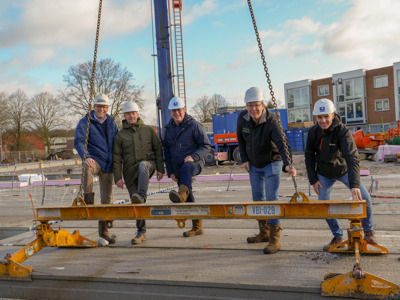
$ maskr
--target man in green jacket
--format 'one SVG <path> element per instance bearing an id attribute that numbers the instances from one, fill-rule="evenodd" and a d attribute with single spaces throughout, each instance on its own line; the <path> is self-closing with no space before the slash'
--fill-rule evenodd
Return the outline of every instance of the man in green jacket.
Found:
<path id="1" fill-rule="evenodd" d="M 113 165 L 114 177 L 116 184 L 119 188 L 123 188 L 124 182 L 128 190 L 132 203 L 136 204 L 145 203 L 150 178 L 157 169 L 157 180 L 163 179 L 164 166 L 161 142 L 152 126 L 145 125 L 139 116 L 139 109 L 136 103 L 132 102 L 124 103 L 122 112 L 124 113 L 123 127 L 115 137 L 113 151 Z M 137 233 L 135 237 L 131 242 L 133 244 L 138 244 L 146 240 L 146 231 L 145 220 L 137 220 Z"/>

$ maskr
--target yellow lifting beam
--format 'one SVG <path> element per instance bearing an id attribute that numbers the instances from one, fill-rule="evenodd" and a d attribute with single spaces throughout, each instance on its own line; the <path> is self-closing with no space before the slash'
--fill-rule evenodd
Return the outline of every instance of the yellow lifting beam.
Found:
<path id="1" fill-rule="evenodd" d="M 367 247 L 371 245 L 362 239 L 361 219 L 366 218 L 366 201 L 335 200 L 317 201 L 311 201 L 302 193 L 298 193 L 303 197 L 302 201 L 297 200 L 298 195 L 296 193 L 289 202 L 284 201 L 260 202 L 220 203 L 205 204 L 201 203 L 163 204 L 131 204 L 87 205 L 83 201 L 75 200 L 73 206 L 65 207 L 44 207 L 36 208 L 36 218 L 41 224 L 37 226 L 37 239 L 21 250 L 12 255 L 8 254 L 0 263 L 0 279 L 19 280 L 31 280 L 32 268 L 20 264 L 47 246 L 52 247 L 96 247 L 97 243 L 81 236 L 77 230 L 70 234 L 65 230 L 53 230 L 48 222 L 56 220 L 104 220 L 112 224 L 112 220 L 153 219 L 175 219 L 178 223 L 178 227 L 184 227 L 186 219 L 258 219 L 262 218 L 271 219 L 350 219 L 351 227 L 348 231 L 348 240 L 342 244 L 347 245 L 347 250 L 340 250 L 334 246 L 329 249 L 330 252 L 336 252 L 355 253 L 357 262 L 353 272 L 344 275 L 336 274 L 328 274 L 321 286 L 323 295 L 335 296 L 382 295 L 389 295 L 397 293 L 400 289 L 396 285 L 367 273 L 362 272 L 359 261 L 359 253 L 388 254 L 388 249 L 378 245 L 372 245 L 377 249 L 371 250 Z M 378 289 L 374 283 L 378 283 Z"/>

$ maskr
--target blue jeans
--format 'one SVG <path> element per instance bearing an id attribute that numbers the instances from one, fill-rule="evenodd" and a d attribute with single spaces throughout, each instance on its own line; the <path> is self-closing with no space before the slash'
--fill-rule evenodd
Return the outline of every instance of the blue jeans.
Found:
<path id="1" fill-rule="evenodd" d="M 350 190 L 350 187 L 348 177 L 348 173 L 347 173 L 341 177 L 333 179 L 330 179 L 317 173 L 318 179 L 322 186 L 322 188 L 319 188 L 319 193 L 318 200 L 330 200 L 331 192 L 333 188 L 333 184 L 337 181 L 341 182 L 347 186 Z M 360 189 L 363 200 L 366 200 L 367 218 L 362 220 L 362 225 L 364 230 L 373 230 L 373 225 L 372 204 L 370 195 L 367 190 L 362 181 L 360 179 Z M 343 231 L 340 226 L 336 219 L 326 219 L 326 220 L 333 235 L 338 238 L 343 238 Z"/>
<path id="2" fill-rule="evenodd" d="M 201 167 L 200 163 L 196 162 L 187 162 L 182 165 L 180 172 L 180 177 L 178 180 L 178 185 L 184 184 L 182 185 L 184 185 L 188 188 L 190 192 L 186 202 L 195 202 L 195 200 L 192 191 L 192 177 L 198 175 L 201 171 Z"/>
<path id="3" fill-rule="evenodd" d="M 253 201 L 277 201 L 279 197 L 278 191 L 281 177 L 282 167 L 282 161 L 276 161 L 269 164 L 262 168 L 258 168 L 253 165 L 249 163 L 250 168 L 249 173 L 250 183 L 252 191 L 252 195 Z M 267 221 L 271 225 L 279 225 L 281 220 L 277 219 L 271 219 Z"/>

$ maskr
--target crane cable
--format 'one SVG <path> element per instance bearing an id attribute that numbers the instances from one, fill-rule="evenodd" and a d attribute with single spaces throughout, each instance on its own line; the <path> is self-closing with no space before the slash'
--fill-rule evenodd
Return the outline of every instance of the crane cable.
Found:
<path id="1" fill-rule="evenodd" d="M 262 61 L 267 80 L 269 87 L 270 93 L 272 100 L 273 106 L 275 110 L 275 114 L 277 117 L 279 126 L 279 130 L 282 137 L 282 141 L 284 146 L 285 153 L 289 163 L 289 168 L 292 169 L 293 165 L 292 158 L 289 153 L 288 146 L 288 141 L 284 131 L 280 117 L 279 110 L 278 111 L 276 100 L 271 82 L 270 76 L 266 61 L 262 47 L 261 39 L 260 39 L 258 30 L 251 2 L 251 0 L 247 0 L 255 32 Z M 294 185 L 296 195 L 299 196 L 299 193 L 297 188 L 297 184 L 294 176 L 292 174 L 292 178 Z"/>
<path id="2" fill-rule="evenodd" d="M 92 72 L 90 80 L 90 93 L 88 110 L 87 115 L 88 117 L 86 127 L 86 132 L 84 152 L 84 156 L 82 162 L 82 171 L 81 182 L 78 194 L 77 199 L 83 199 L 83 185 L 85 173 L 86 165 L 86 159 L 88 142 L 90 125 L 90 113 L 92 109 L 92 100 L 94 97 L 95 92 L 94 91 L 94 84 L 96 69 L 97 53 L 99 36 L 102 6 L 102 0 L 99 0 L 99 4 L 97 24 L 96 33 L 94 52 L 92 68 Z"/>

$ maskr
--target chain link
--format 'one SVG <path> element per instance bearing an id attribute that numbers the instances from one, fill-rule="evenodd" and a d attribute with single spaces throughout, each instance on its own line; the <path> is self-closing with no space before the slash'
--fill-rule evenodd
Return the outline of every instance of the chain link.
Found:
<path id="1" fill-rule="evenodd" d="M 288 141 L 285 134 L 280 117 L 279 111 L 277 107 L 277 104 L 272 85 L 269 72 L 264 54 L 262 47 L 261 39 L 260 39 L 258 30 L 251 2 L 251 0 L 247 0 L 254 28 L 259 49 L 267 80 L 274 109 L 275 109 L 275 114 L 278 120 L 279 127 L 278 128 L 280 132 L 284 146 L 285 153 L 288 159 L 289 164 L 289 168 L 292 168 L 292 163 L 293 165 L 292 159 L 289 153 L 288 146 Z M 291 177 L 293 181 L 295 190 L 297 196 L 299 196 L 297 185 L 296 181 L 294 176 Z"/>
<path id="2" fill-rule="evenodd" d="M 86 164 L 87 147 L 88 143 L 89 136 L 90 122 L 90 113 L 92 109 L 92 100 L 94 97 L 94 84 L 96 69 L 97 53 L 99 36 L 100 28 L 101 17 L 102 5 L 102 0 L 99 1 L 99 6 L 97 24 L 95 43 L 94 51 L 94 55 L 92 67 L 92 73 L 90 81 L 90 94 L 88 110 L 88 118 L 86 126 L 86 132 L 84 152 L 84 156 L 82 162 L 82 169 L 81 184 L 79 189 L 78 198 L 83 198 L 83 183 L 85 174 Z"/>

